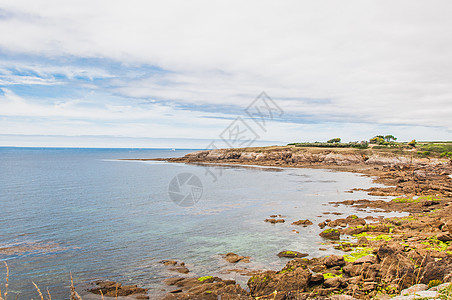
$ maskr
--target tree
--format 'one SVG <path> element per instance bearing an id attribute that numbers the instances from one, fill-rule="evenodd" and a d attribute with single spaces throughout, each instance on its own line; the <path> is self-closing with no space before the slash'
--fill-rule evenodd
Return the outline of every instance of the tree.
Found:
<path id="1" fill-rule="evenodd" d="M 387 135 L 385 137 L 384 135 L 384 139 L 388 142 L 395 141 L 398 139 L 392 135 Z"/>
<path id="2" fill-rule="evenodd" d="M 335 138 L 328 140 L 327 143 L 340 143 L 341 142 L 341 138 Z"/>
<path id="3" fill-rule="evenodd" d="M 384 136 L 380 135 L 376 136 L 371 139 L 370 138 L 370 143 L 377 144 L 381 145 L 386 143 Z"/>

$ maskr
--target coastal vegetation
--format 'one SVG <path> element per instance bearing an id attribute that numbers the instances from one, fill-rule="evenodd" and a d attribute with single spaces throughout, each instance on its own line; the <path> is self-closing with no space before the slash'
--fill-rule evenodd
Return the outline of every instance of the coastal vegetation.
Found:
<path id="1" fill-rule="evenodd" d="M 403 153 L 403 151 L 411 151 L 415 150 L 416 156 L 426 158 L 433 157 L 449 158 L 452 162 L 452 142 L 419 142 L 414 139 L 409 142 L 398 142 L 396 137 L 392 135 L 378 135 L 371 138 L 367 141 L 343 142 L 341 138 L 334 138 L 330 139 L 326 142 L 299 142 L 289 143 L 288 146 L 300 147 L 329 148 L 349 148 L 366 149 L 371 148 L 372 150 L 393 151 Z"/>
<path id="2" fill-rule="evenodd" d="M 416 148 L 420 151 L 428 151 L 432 153 L 441 154 L 445 155 L 444 156 L 448 155 L 448 153 L 452 153 L 452 143 L 448 142 L 444 142 L 440 143 L 439 142 L 425 143 L 419 142 Z"/>
<path id="3" fill-rule="evenodd" d="M 335 138 L 328 140 L 327 143 L 340 143 L 341 142 L 341 138 Z"/>
<path id="4" fill-rule="evenodd" d="M 370 143 L 374 144 L 383 145 L 389 145 L 396 144 L 396 142 L 397 138 L 392 135 L 388 135 L 384 136 L 383 135 L 379 135 L 370 139 Z"/>
<path id="5" fill-rule="evenodd" d="M 350 148 L 367 149 L 369 145 L 367 141 L 355 142 L 344 143 L 338 142 L 329 142 L 329 141 L 325 143 L 324 142 L 320 142 L 308 143 L 310 142 L 302 143 L 293 143 L 287 144 L 297 147 L 310 147 L 331 148 Z"/>

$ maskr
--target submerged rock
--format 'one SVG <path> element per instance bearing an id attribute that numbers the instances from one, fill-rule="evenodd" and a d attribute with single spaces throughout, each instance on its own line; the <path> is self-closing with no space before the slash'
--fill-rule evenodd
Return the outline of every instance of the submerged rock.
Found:
<path id="1" fill-rule="evenodd" d="M 309 256 L 309 254 L 303 253 L 296 251 L 282 251 L 276 255 L 279 257 L 296 258 L 302 258 L 308 256 Z"/>
<path id="2" fill-rule="evenodd" d="M 176 265 L 177 263 L 177 261 L 173 260 L 163 260 L 159 262 L 163 264 L 166 266 Z"/>
<path id="3" fill-rule="evenodd" d="M 280 214 L 277 215 L 271 215 L 270 218 L 284 218 L 286 217 Z"/>
<path id="4" fill-rule="evenodd" d="M 249 263 L 250 261 L 250 256 L 242 256 L 231 252 L 224 255 L 224 258 L 230 263 L 236 263 L 240 262 Z"/>
<path id="5" fill-rule="evenodd" d="M 299 225 L 306 226 L 314 224 L 309 220 L 305 219 L 307 220 L 299 220 L 292 223 L 292 225 Z"/>
<path id="6" fill-rule="evenodd" d="M 186 267 L 184 262 L 180 262 L 180 263 L 174 260 L 164 260 L 159 262 L 165 265 L 170 267 L 169 269 L 170 271 L 174 271 L 185 274 L 188 273 L 189 273 L 189 269 Z"/>
<path id="7" fill-rule="evenodd" d="M 272 224 L 279 223 L 283 223 L 286 221 L 283 219 L 277 219 L 271 218 L 269 219 L 265 219 L 264 221 Z"/>
<path id="8" fill-rule="evenodd" d="M 188 273 L 189 273 L 189 269 L 185 267 L 179 266 L 177 267 L 171 268 L 168 270 L 174 271 L 185 274 Z"/>

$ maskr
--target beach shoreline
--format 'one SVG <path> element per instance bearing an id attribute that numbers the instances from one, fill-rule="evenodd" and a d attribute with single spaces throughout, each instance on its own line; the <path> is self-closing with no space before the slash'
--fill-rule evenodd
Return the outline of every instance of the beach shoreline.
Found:
<path id="1" fill-rule="evenodd" d="M 255 148 L 206 150 L 191 153 L 179 158 L 136 159 L 140 161 L 165 161 L 173 163 L 201 164 L 208 166 L 223 165 L 249 167 L 296 168 L 326 169 L 357 173 L 372 177 L 376 183 L 382 183 L 386 187 L 376 187 L 366 190 L 369 195 L 399 197 L 389 201 L 373 201 L 365 199 L 352 201 L 331 202 L 332 205 L 343 205 L 388 212 L 395 211 L 409 213 L 408 217 L 365 220 L 352 215 L 334 220 L 327 220 L 317 225 L 305 225 L 325 227 L 322 237 L 334 244 L 336 249 L 344 250 L 344 255 L 307 259 L 294 256 L 281 271 L 254 272 L 248 282 L 249 292 L 233 282 L 214 277 L 201 280 L 194 278 L 170 278 L 164 282 L 170 286 L 174 286 L 175 290 L 167 294 L 163 299 L 215 299 L 219 296 L 231 299 L 289 299 L 328 298 L 336 294 L 344 294 L 354 298 L 367 299 L 380 295 L 395 295 L 414 284 L 452 281 L 452 230 L 452 221 L 449 203 L 452 198 L 452 167 L 448 159 L 419 157 L 414 151 L 393 152 L 356 149 L 300 149 L 288 146 Z M 353 238 L 346 241 L 339 238 L 344 236 Z"/>

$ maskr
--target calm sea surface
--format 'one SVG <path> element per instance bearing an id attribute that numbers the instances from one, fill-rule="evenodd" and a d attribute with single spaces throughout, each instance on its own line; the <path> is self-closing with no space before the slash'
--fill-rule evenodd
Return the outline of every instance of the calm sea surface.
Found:
<path id="1" fill-rule="evenodd" d="M 167 270 L 158 262 L 164 259 L 183 260 L 191 271 L 187 276 L 199 276 L 214 274 L 243 282 L 247 279 L 226 270 L 233 268 L 277 269 L 288 261 L 275 255 L 285 249 L 309 253 L 313 256 L 334 253 L 318 235 L 320 229 L 315 225 L 304 228 L 289 225 L 294 221 L 307 218 L 317 224 L 329 216 L 318 217 L 324 212 L 354 212 L 349 208 L 332 206 L 327 202 L 350 199 L 373 198 L 362 192 L 347 193 L 351 188 L 377 186 L 371 183 L 371 179 L 357 174 L 336 172 L 326 170 L 231 167 L 214 167 L 213 172 L 222 174 L 215 183 L 202 166 L 155 162 L 119 161 L 120 158 L 149 158 L 182 156 L 192 150 L 130 149 L 54 149 L 32 148 L 0 148 L 0 261 L 6 261 L 10 268 L 10 294 L 19 294 L 19 299 L 38 298 L 31 281 L 35 282 L 44 290 L 48 287 L 54 299 L 64 299 L 68 297 L 69 276 L 71 271 L 79 290 L 96 279 L 108 279 L 151 288 L 151 295 L 161 295 L 166 287 L 160 283 L 165 278 L 179 275 Z M 184 208 L 173 203 L 168 196 L 168 184 L 178 173 L 192 173 L 199 177 L 203 186 L 202 197 L 194 207 Z M 233 252 L 253 257 L 251 263 L 231 266 L 224 262 L 219 253 Z M 274 213 L 286 216 L 286 223 L 273 225 L 263 221 Z M 4 268 L 0 266 L 0 287 L 4 285 L 5 275 Z M 319 247 L 328 247 L 328 251 L 319 251 Z M 363 217 L 369 213 L 357 212 Z M 296 228 L 300 234 L 293 233 Z"/>

